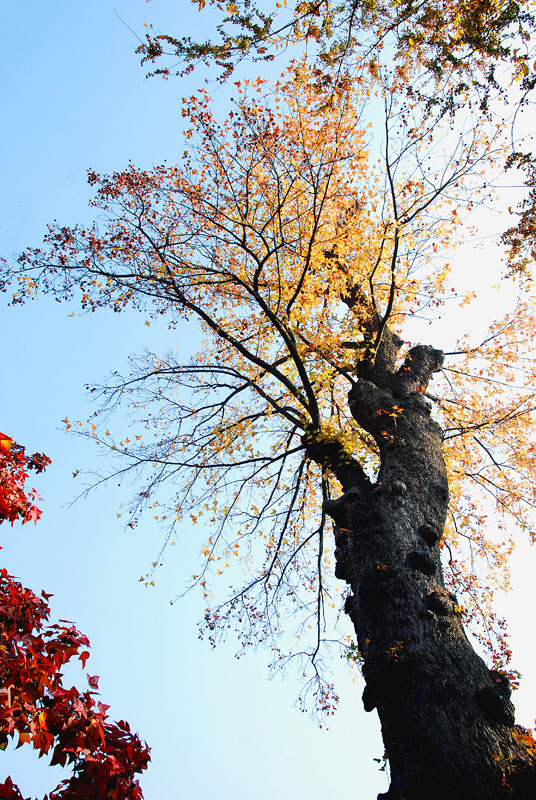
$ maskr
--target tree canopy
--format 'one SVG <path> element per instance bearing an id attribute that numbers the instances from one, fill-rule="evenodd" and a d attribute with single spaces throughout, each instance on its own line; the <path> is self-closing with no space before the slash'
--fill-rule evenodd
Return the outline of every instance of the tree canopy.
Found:
<path id="1" fill-rule="evenodd" d="M 474 128 L 445 155 L 444 142 L 451 135 L 438 117 L 419 118 L 420 109 L 398 101 L 391 85 L 384 93 L 385 152 L 379 162 L 369 152 L 374 143 L 362 120 L 364 88 L 334 104 L 331 93 L 310 92 L 308 67 L 297 62 L 277 88 L 277 101 L 261 81 L 237 86 L 235 107 L 221 123 L 214 118 L 206 91 L 185 101 L 190 147 L 179 164 L 142 171 L 133 166 L 107 177 L 89 173 L 102 219 L 91 229 L 52 227 L 44 250 L 30 250 L 20 259 L 25 275 L 39 273 L 40 284 L 64 297 L 80 291 L 83 308 L 135 306 L 171 320 L 197 319 L 205 336 L 202 350 L 188 362 L 179 353 L 135 359 L 131 376 L 116 375 L 104 390 L 108 403 L 131 402 L 139 417 L 139 432 L 120 441 L 91 423 L 90 435 L 126 459 L 123 469 L 143 469 L 146 483 L 132 506 L 133 520 L 151 503 L 169 525 L 168 542 L 181 518 L 189 514 L 202 528 L 202 566 L 192 578 L 209 598 L 210 579 L 232 572 L 234 591 L 206 617 L 211 632 L 234 615 L 245 643 L 256 637 L 271 640 L 279 627 L 278 603 L 303 610 L 296 618 L 299 651 L 317 659 L 320 643 L 334 639 L 323 623 L 325 603 L 338 607 L 326 569 L 334 557 L 326 541 L 323 503 L 357 474 L 374 481 L 379 459 L 378 443 L 350 417 L 346 393 L 417 316 L 435 318 L 440 307 L 469 303 L 471 293 L 457 294 L 445 256 L 460 234 L 462 213 L 474 206 L 486 185 L 482 175 L 502 151 L 499 139 Z M 478 609 L 489 612 L 493 585 L 503 585 L 511 539 L 506 530 L 494 541 L 482 524 L 491 502 L 505 518 L 532 534 L 534 495 L 531 454 L 534 368 L 530 356 L 534 321 L 523 293 L 480 342 L 462 334 L 431 394 L 445 433 L 451 496 L 447 538 L 451 581 L 462 587 L 468 613 L 482 622 Z M 393 438 L 399 407 L 383 410 L 386 442 Z M 238 554 L 249 564 L 243 585 L 232 564 Z M 499 629 L 498 663 L 505 665 L 506 649 Z M 168 479 L 173 487 L 170 501 L 157 491 Z M 469 562 L 461 555 L 466 542 L 473 554 Z M 33 278 L 23 277 L 22 287 L 33 285 Z"/>

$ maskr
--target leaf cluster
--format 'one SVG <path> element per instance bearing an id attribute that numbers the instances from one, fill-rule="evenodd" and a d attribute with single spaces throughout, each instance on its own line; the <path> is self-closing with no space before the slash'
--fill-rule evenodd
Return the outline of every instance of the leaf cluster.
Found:
<path id="1" fill-rule="evenodd" d="M 214 21 L 214 34 L 203 42 L 197 42 L 190 37 L 177 37 L 148 30 L 145 41 L 138 48 L 143 63 L 161 63 L 163 59 L 171 57 L 181 65 L 177 74 L 191 71 L 197 65 L 214 63 L 221 69 L 221 77 L 224 81 L 245 58 L 251 61 L 272 61 L 279 51 L 302 45 L 308 47 L 317 66 L 317 76 L 320 82 L 349 79 L 356 64 L 373 58 L 386 47 L 391 50 L 393 61 L 401 64 L 418 63 L 437 77 L 453 70 L 470 82 L 475 78 L 475 68 L 482 69 L 493 83 L 495 63 L 508 60 L 521 67 L 527 64 L 528 55 L 520 55 L 519 43 L 526 47 L 534 31 L 534 17 L 528 5 L 514 0 L 475 0 L 468 2 L 398 0 L 391 2 L 376 0 L 299 0 L 287 8 L 287 2 L 240 0 L 231 3 L 191 1 Z M 157 67 L 153 74 L 170 75 L 172 67 Z"/>
<path id="2" fill-rule="evenodd" d="M 18 745 L 29 744 L 42 755 L 51 753 L 51 765 L 71 766 L 73 774 L 46 796 L 52 800 L 96 800 L 105 797 L 117 800 L 140 800 L 143 796 L 135 776 L 147 767 L 150 751 L 131 730 L 127 722 L 110 723 L 107 719 L 108 706 L 95 699 L 98 677 L 88 675 L 89 690 L 80 693 L 74 686 L 67 690 L 63 685 L 61 669 L 76 656 L 84 666 L 89 655 L 89 640 L 71 624 L 48 624 L 50 611 L 47 594 L 43 591 L 40 596 L 23 586 L 2 567 L 0 571 L 0 749 L 5 749 L 11 739 L 17 737 Z M 3 521 L 38 519 L 40 513 L 28 499 L 34 492 L 26 494 L 24 485 L 27 475 L 21 466 L 41 472 L 51 461 L 43 455 L 25 456 L 23 448 L 3 434 L 0 438 L 0 505 Z M 0 797 L 23 798 L 9 776 L 0 786 Z"/>

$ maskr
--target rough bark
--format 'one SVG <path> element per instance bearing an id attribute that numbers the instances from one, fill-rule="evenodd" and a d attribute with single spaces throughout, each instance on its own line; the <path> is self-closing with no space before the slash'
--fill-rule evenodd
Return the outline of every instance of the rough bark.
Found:
<path id="1" fill-rule="evenodd" d="M 388 332 L 374 362 L 363 363 L 349 397 L 351 412 L 361 427 L 373 436 L 380 450 L 381 465 L 376 483 L 368 482 L 359 466 L 347 458 L 336 467 L 336 453 L 324 454 L 310 445 L 310 456 L 336 468 L 344 489 L 343 497 L 326 502 L 326 510 L 335 522 L 336 576 L 346 581 L 352 590 L 345 604 L 356 631 L 366 685 L 362 700 L 367 711 L 377 708 L 390 767 L 391 787 L 383 797 L 393 800 L 447 799 L 497 800 L 508 797 L 530 800 L 536 798 L 536 770 L 534 761 L 518 737 L 508 681 L 505 675 L 489 670 L 471 646 L 464 632 L 455 597 L 446 590 L 440 561 L 440 545 L 448 504 L 448 485 L 442 449 L 442 433 L 423 394 L 431 375 L 442 365 L 443 353 L 425 345 L 412 348 L 401 368 L 395 371 L 394 362 L 401 340 Z"/>

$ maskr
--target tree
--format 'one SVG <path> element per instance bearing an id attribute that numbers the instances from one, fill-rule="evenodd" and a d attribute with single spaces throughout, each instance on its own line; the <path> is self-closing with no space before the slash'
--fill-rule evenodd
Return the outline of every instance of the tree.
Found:
<path id="1" fill-rule="evenodd" d="M 484 564 L 500 574 L 510 543 L 483 536 L 488 490 L 502 514 L 530 532 L 535 499 L 530 444 L 533 433 L 533 363 L 530 359 L 534 323 L 523 294 L 481 342 L 462 337 L 447 369 L 442 352 L 426 344 L 403 348 L 402 334 L 413 318 L 448 304 L 449 269 L 441 255 L 461 232 L 461 210 L 475 203 L 482 171 L 503 151 L 501 141 L 484 119 L 453 136 L 443 109 L 423 108 L 397 89 L 397 76 L 374 71 L 354 89 L 314 88 L 306 65 L 297 63 L 275 94 L 254 101 L 264 82 L 238 86 L 238 100 L 224 123 L 215 121 L 204 91 L 184 104 L 192 147 L 179 165 L 144 171 L 132 167 L 107 177 L 90 173 L 101 221 L 90 229 L 51 226 L 44 249 L 29 250 L 20 258 L 21 284 L 16 301 L 37 284 L 67 299 L 78 289 L 85 309 L 135 307 L 168 316 L 171 326 L 188 317 L 197 319 L 206 338 L 201 352 L 188 361 L 171 356 L 135 362 L 131 376 L 116 375 L 103 391 L 111 405 L 130 399 L 140 418 L 138 431 L 118 440 L 92 422 L 88 433 L 124 459 L 122 469 L 147 470 L 148 476 L 134 503 L 132 525 L 143 506 L 159 504 L 158 515 L 168 522 L 171 541 L 180 516 L 208 517 L 213 527 L 200 544 L 204 564 L 192 579 L 209 601 L 204 627 L 212 642 L 234 622 L 244 645 L 261 640 L 273 648 L 277 666 L 302 655 L 314 670 L 310 687 L 321 708 L 330 712 L 333 694 L 322 673 L 322 655 L 337 646 L 330 627 L 340 601 L 353 621 L 358 641 L 348 653 L 363 666 L 365 709 L 378 709 L 391 772 L 390 798 L 471 795 L 476 798 L 531 797 L 535 789 L 534 739 L 514 724 L 505 646 L 499 635 L 495 669 L 489 670 L 466 639 L 460 620 L 489 605 Z M 369 88 L 383 91 L 385 152 L 380 164 L 368 152 L 360 99 Z M 214 607 L 208 580 L 222 574 L 235 586 L 229 598 Z M 333 557 L 337 576 L 350 586 L 339 599 L 328 577 Z M 464 569 L 463 541 L 483 555 Z M 277 637 L 280 628 L 297 646 L 280 651 Z M 165 504 L 159 489 L 173 479 L 172 498 Z M 327 515 L 335 521 L 335 550 L 327 534 Z M 522 290 L 531 286 L 524 269 L 515 276 Z"/>
<path id="2" fill-rule="evenodd" d="M 5 749 L 12 738 L 18 737 L 18 746 L 31 743 L 40 755 L 48 754 L 52 748 L 51 765 L 72 766 L 73 774 L 48 795 L 53 800 L 112 798 L 119 800 L 134 800 L 144 797 L 135 776 L 146 768 L 149 761 L 149 751 L 125 721 L 107 723 L 107 706 L 94 698 L 98 685 L 98 676 L 87 675 L 89 689 L 81 694 L 75 687 L 63 688 L 61 668 L 76 656 L 84 666 L 89 656 L 89 640 L 72 625 L 48 625 L 50 594 L 43 592 L 38 596 L 22 585 L 2 567 L 0 571 L 0 748 Z M 0 522 L 37 522 L 41 513 L 33 502 L 37 497 L 35 490 L 25 491 L 25 482 L 30 469 L 40 473 L 51 461 L 39 452 L 27 457 L 23 447 L 4 434 L 0 434 Z M 0 797 L 22 800 L 20 791 L 9 776 L 0 786 Z"/>

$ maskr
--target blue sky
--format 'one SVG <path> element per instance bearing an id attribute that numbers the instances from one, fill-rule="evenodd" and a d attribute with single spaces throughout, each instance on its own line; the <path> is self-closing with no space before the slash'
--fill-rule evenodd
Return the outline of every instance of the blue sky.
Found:
<path id="1" fill-rule="evenodd" d="M 86 419 L 93 409 L 83 386 L 126 364 L 127 356 L 147 348 L 163 351 L 175 345 L 186 351 L 195 345 L 195 330 L 185 325 L 172 332 L 155 322 L 148 328 L 142 315 L 109 313 L 71 318 L 72 308 L 44 298 L 23 308 L 1 308 L 3 388 L 0 429 L 29 448 L 47 453 L 53 462 L 46 475 L 35 482 L 44 497 L 42 521 L 35 527 L 2 527 L 3 564 L 29 587 L 53 592 L 53 615 L 74 621 L 93 643 L 88 672 L 101 675 L 101 695 L 114 719 L 126 718 L 152 748 L 153 765 L 142 781 L 146 800 L 201 796 L 220 800 L 319 799 L 336 796 L 373 798 L 388 785 L 373 760 L 383 754 L 376 715 L 363 713 L 360 686 L 340 663 L 334 664 L 342 707 L 326 732 L 293 706 L 301 687 L 290 672 L 285 680 L 267 680 L 268 655 L 261 651 L 236 661 L 232 642 L 214 651 L 198 640 L 196 624 L 202 609 L 196 597 L 171 606 L 169 601 L 180 591 L 180 575 L 192 572 L 181 560 L 180 547 L 172 549 L 152 591 L 138 582 L 158 552 L 162 533 L 149 522 L 126 533 L 117 517 L 119 504 L 129 498 L 129 486 L 112 486 L 70 505 L 83 486 L 71 473 L 99 468 L 99 454 L 85 440 L 64 434 L 61 418 Z M 0 137 L 0 254 L 4 256 L 39 242 L 49 220 L 71 223 L 91 220 L 84 170 L 111 171 L 132 160 L 138 167 L 173 159 L 182 152 L 180 98 L 196 90 L 199 77 L 170 81 L 146 80 L 134 52 L 137 40 L 119 17 L 134 31 L 143 33 L 145 21 L 179 33 L 192 31 L 201 18 L 187 0 L 95 0 L 91 4 L 77 0 L 21 0 L 6 7 L 2 17 L 1 74 L 4 120 Z M 519 590 L 504 603 L 513 620 L 515 663 L 527 677 L 515 699 L 521 722 L 533 723 L 535 667 L 525 626 L 531 604 L 534 555 L 523 548 L 514 572 Z M 10 773 L 26 795 L 41 796 L 61 779 L 59 767 L 52 770 L 24 749 L 0 754 L 0 778 Z M 182 533 L 187 545 L 196 532 L 185 527 Z M 83 685 L 81 674 L 69 673 L 68 679 Z M 225 93 L 212 85 L 223 106 Z"/>
<path id="2" fill-rule="evenodd" d="M 93 643 L 88 672 L 101 675 L 100 690 L 113 718 L 126 718 L 152 748 L 153 763 L 142 783 L 147 800 L 194 796 L 234 800 L 307 797 L 311 800 L 355 793 L 356 776 L 371 797 L 388 785 L 372 759 L 383 754 L 377 722 L 361 710 L 360 689 L 338 663 L 341 710 L 326 733 L 293 706 L 301 686 L 294 676 L 267 681 L 268 654 L 260 652 L 236 661 L 233 642 L 214 651 L 196 639 L 201 606 L 193 596 L 171 607 L 170 601 L 181 588 L 179 547 L 173 548 L 153 591 L 138 582 L 157 554 L 162 534 L 147 521 L 135 531 L 124 531 L 117 516 L 119 504 L 129 498 L 130 488 L 113 486 L 70 505 L 83 486 L 71 474 L 78 469 L 100 468 L 97 453 L 86 441 L 64 434 L 61 418 L 85 419 L 93 411 L 83 387 L 125 364 L 128 355 L 147 348 L 193 347 L 191 328 L 185 325 L 174 333 L 135 314 L 69 316 L 73 309 L 46 299 L 21 308 L 3 308 L 0 319 L 5 377 L 0 428 L 33 450 L 45 451 L 54 460 L 46 475 L 35 482 L 44 498 L 42 519 L 38 526 L 2 527 L 3 563 L 28 586 L 53 592 L 53 615 L 74 621 Z M 2 93 L 5 119 L 1 135 L 0 245 L 2 256 L 39 243 L 48 221 L 83 222 L 92 218 L 86 204 L 91 195 L 84 176 L 88 166 L 102 172 L 124 166 L 130 159 L 140 167 L 173 159 L 181 152 L 180 99 L 197 88 L 196 81 L 146 81 L 133 50 L 138 42 L 117 16 L 142 33 L 144 22 L 163 20 L 162 29 L 185 30 L 185 17 L 197 24 L 197 13 L 188 2 L 66 2 L 15 3 L 4 11 L 2 37 Z M 24 748 L 0 755 L 0 777 L 11 774 L 26 795 L 41 796 L 61 779 L 60 768 L 51 769 Z M 71 672 L 67 679 L 82 684 L 82 673 Z"/>

